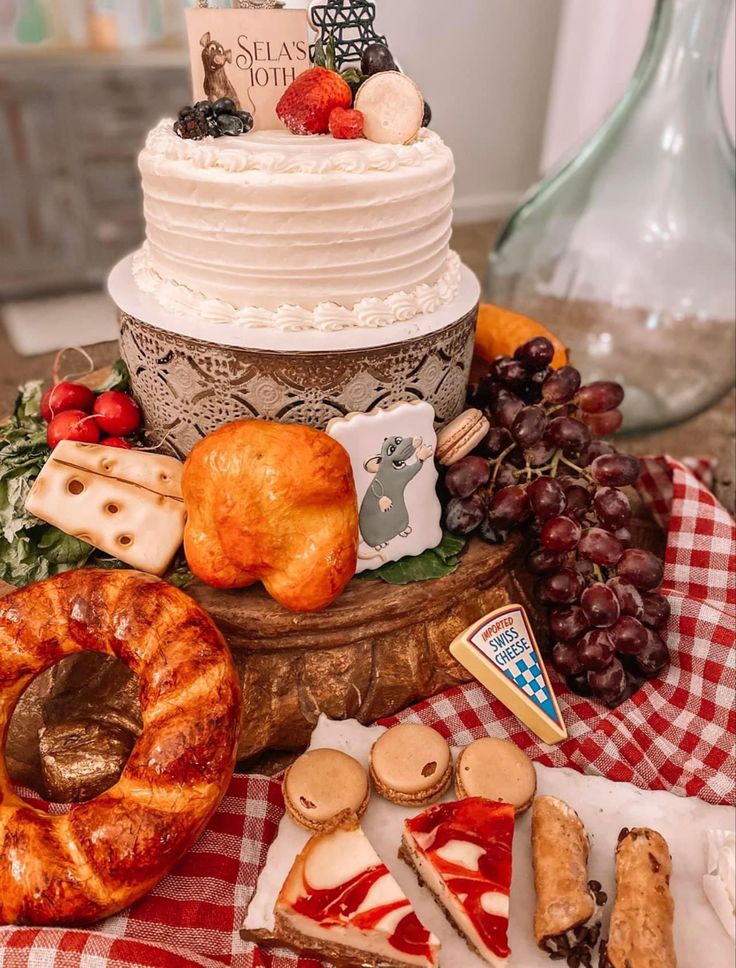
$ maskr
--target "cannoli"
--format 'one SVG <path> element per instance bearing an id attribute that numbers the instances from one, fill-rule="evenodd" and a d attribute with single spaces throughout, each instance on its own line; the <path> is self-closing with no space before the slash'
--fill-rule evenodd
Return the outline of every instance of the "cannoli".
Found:
<path id="1" fill-rule="evenodd" d="M 671 859 L 667 843 L 659 833 L 648 828 L 624 829 L 620 832 L 616 855 L 616 876 L 617 894 L 612 914 L 608 941 L 601 949 L 601 968 L 677 968 L 673 936 L 674 903 L 669 888 L 671 869 Z"/>
<path id="2" fill-rule="evenodd" d="M 534 874 L 537 899 L 534 922 L 535 939 L 538 946 L 556 960 L 565 960 L 575 968 L 592 965 L 592 953 L 600 937 L 600 910 L 607 900 L 599 882 L 588 881 L 587 868 L 589 841 L 583 823 L 573 809 L 557 798 L 543 795 L 534 801 L 532 816 L 532 843 Z"/>

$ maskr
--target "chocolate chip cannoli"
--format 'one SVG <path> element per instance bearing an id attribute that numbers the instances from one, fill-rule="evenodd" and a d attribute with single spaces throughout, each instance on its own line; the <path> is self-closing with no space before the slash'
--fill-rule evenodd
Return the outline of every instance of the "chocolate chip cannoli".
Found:
<path id="1" fill-rule="evenodd" d="M 671 871 L 671 859 L 667 843 L 658 832 L 646 828 L 624 829 L 620 833 L 616 854 L 616 876 L 617 894 L 612 914 L 608 942 L 601 947 L 601 968 L 676 968 L 677 963 L 673 937 L 674 903 L 669 887 Z"/>
<path id="2" fill-rule="evenodd" d="M 565 960 L 571 968 L 590 968 L 594 949 L 600 937 L 600 909 L 607 899 L 598 882 L 588 880 L 587 867 L 589 840 L 583 824 L 575 811 L 561 800 L 547 795 L 534 800 L 532 816 L 532 843 L 534 874 L 537 899 L 534 922 L 534 932 L 537 945 L 555 960 Z"/>

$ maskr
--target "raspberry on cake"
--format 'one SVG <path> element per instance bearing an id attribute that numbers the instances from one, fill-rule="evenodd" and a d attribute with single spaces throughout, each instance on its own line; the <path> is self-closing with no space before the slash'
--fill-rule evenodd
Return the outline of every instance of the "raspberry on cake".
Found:
<path id="1" fill-rule="evenodd" d="M 351 140 L 361 137 L 364 126 L 364 117 L 361 112 L 353 109 L 344 109 L 336 106 L 330 114 L 329 123 L 329 129 L 330 133 L 335 139 L 342 140 Z"/>
<path id="2" fill-rule="evenodd" d="M 276 901 L 274 937 L 301 952 L 345 966 L 359 965 L 369 968 L 433 968 L 438 965 L 439 941 L 421 925 L 408 899 L 366 838 L 353 814 L 345 813 L 332 830 L 314 835 L 297 857 Z"/>
<path id="3" fill-rule="evenodd" d="M 512 843 L 514 828 L 514 809 L 511 805 L 493 802 L 480 798 L 470 798 L 462 801 L 438 804 L 405 821 L 400 856 L 412 867 L 474 951 L 494 968 L 504 968 L 510 954 L 508 939 L 509 898 L 512 868 Z"/>

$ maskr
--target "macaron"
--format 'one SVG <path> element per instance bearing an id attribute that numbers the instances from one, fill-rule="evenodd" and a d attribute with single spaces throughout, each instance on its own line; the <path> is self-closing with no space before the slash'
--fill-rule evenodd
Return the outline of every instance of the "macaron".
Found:
<path id="1" fill-rule="evenodd" d="M 430 804 L 439 799 L 448 788 L 452 777 L 452 757 L 448 742 L 437 732 L 426 724 L 402 723 L 386 731 L 373 745 L 370 756 L 370 773 L 376 788 L 381 796 L 397 804 L 412 806 L 422 806 Z"/>
<path id="2" fill-rule="evenodd" d="M 413 140 L 421 129 L 425 106 L 423 95 L 415 83 L 409 77 L 398 71 L 387 71 L 372 75 L 361 85 L 355 97 L 354 108 L 364 114 L 364 138 L 377 143 L 405 144 Z"/>
<path id="3" fill-rule="evenodd" d="M 531 806 L 536 792 L 537 780 L 534 765 L 526 754 L 513 743 L 505 740 L 488 737 L 474 741 L 461 752 L 456 767 L 455 789 L 458 798 L 479 797 L 513 805 L 518 816 Z"/>
<path id="4" fill-rule="evenodd" d="M 436 452 L 437 458 L 442 465 L 449 466 L 457 462 L 472 452 L 487 434 L 490 428 L 490 423 L 480 410 L 474 409 L 468 409 L 461 414 L 440 431 L 438 435 Z"/>
<path id="5" fill-rule="evenodd" d="M 336 816 L 346 810 L 351 811 L 359 817 L 366 811 L 370 794 L 369 779 L 364 768 L 357 760 L 345 753 L 335 749 L 317 749 L 308 751 L 298 758 L 286 771 L 282 786 L 286 810 L 296 823 L 310 831 L 321 831 L 327 829 Z"/>

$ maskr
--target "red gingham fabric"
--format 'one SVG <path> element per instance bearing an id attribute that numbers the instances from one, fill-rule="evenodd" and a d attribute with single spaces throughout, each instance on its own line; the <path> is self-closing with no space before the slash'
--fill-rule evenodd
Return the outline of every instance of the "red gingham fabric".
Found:
<path id="1" fill-rule="evenodd" d="M 664 587 L 673 607 L 666 635 L 673 661 L 663 678 L 647 684 L 615 712 L 574 695 L 558 684 L 559 699 L 571 738 L 555 748 L 542 744 L 479 684 L 456 687 L 383 722 L 387 725 L 407 719 L 429 723 L 459 746 L 485 734 L 510 737 L 538 761 L 631 782 L 643 788 L 667 790 L 721 804 L 736 803 L 735 739 L 736 733 L 736 585 L 736 525 L 700 481 L 709 481 L 710 462 L 679 463 L 668 458 L 647 458 L 638 489 L 661 523 L 669 526 Z M 284 952 L 265 953 L 239 939 L 238 932 L 284 808 L 278 781 L 256 776 L 235 776 L 223 803 L 200 840 L 164 881 L 137 905 L 91 930 L 0 928 L 0 968 L 321 968 L 317 962 Z"/>

